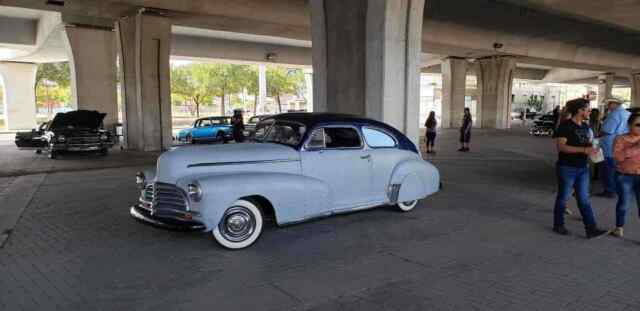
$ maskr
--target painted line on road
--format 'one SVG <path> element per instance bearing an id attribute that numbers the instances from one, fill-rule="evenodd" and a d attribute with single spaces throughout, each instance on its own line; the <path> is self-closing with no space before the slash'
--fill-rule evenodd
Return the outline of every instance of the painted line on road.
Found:
<path id="1" fill-rule="evenodd" d="M 16 178 L 8 187 L 6 191 L 6 195 L 0 200 L 0 249 L 4 247 L 4 245 L 9 238 L 23 213 L 31 202 L 36 192 L 45 180 L 46 174 L 40 174 L 36 175 L 29 175 Z"/>

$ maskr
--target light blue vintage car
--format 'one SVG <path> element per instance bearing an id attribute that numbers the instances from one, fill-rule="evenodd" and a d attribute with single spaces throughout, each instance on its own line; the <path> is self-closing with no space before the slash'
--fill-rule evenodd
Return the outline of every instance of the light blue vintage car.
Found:
<path id="1" fill-rule="evenodd" d="M 271 117 L 262 121 L 257 128 L 262 141 L 254 143 L 196 146 L 182 146 L 162 154 L 158 160 L 156 170 L 138 173 L 137 180 L 141 193 L 138 203 L 130 209 L 131 215 L 140 220 L 164 227 L 184 227 L 211 231 L 218 244 L 230 249 L 244 248 L 252 244 L 261 234 L 265 217 L 273 218 L 278 225 L 292 224 L 315 218 L 385 205 L 396 205 L 402 211 L 411 211 L 420 200 L 438 191 L 440 183 L 439 172 L 434 166 L 422 159 L 415 145 L 399 131 L 381 122 L 348 115 L 320 113 L 289 113 Z"/>
<path id="2" fill-rule="evenodd" d="M 191 127 L 180 130 L 175 139 L 182 142 L 192 143 L 194 144 L 206 142 L 221 141 L 225 142 L 232 139 L 232 134 L 231 117 L 208 117 L 197 119 Z"/>

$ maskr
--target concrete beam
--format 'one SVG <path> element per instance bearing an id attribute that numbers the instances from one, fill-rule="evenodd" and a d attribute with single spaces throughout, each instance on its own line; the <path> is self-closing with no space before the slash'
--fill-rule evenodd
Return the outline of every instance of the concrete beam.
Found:
<path id="1" fill-rule="evenodd" d="M 256 62 L 270 62 L 283 64 L 311 66 L 311 49 L 309 48 L 270 44 L 230 40 L 206 37 L 202 37 L 181 35 L 173 35 L 171 55 L 179 57 L 216 59 Z M 266 54 L 272 54 L 276 57 L 267 61 Z"/>

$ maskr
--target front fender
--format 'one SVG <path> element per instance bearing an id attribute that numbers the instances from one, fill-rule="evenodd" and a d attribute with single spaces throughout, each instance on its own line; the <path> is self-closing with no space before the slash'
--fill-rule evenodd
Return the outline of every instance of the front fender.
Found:
<path id="1" fill-rule="evenodd" d="M 405 202 L 424 198 L 438 191 L 440 182 L 440 175 L 438 169 L 430 163 L 421 159 L 409 159 L 401 162 L 395 167 L 391 176 L 390 185 L 391 191 L 396 193 L 391 193 L 390 198 L 395 198 L 395 202 Z"/>
<path id="2" fill-rule="evenodd" d="M 300 175 L 284 173 L 268 173 L 242 172 L 244 173 L 222 174 L 203 176 L 184 177 L 178 182 L 180 187 L 186 190 L 186 185 L 195 181 L 199 183 L 202 190 L 202 197 L 200 202 L 192 202 L 193 209 L 199 209 L 207 229 L 211 229 L 217 226 L 225 210 L 240 198 L 252 196 L 261 196 L 265 198 L 272 204 L 278 224 L 288 223 L 303 218 L 307 213 L 307 190 L 306 185 L 309 185 L 308 178 Z"/>

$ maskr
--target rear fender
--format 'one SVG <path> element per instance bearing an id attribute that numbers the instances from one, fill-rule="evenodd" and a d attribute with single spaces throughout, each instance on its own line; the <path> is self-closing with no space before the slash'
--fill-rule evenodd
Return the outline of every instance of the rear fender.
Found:
<path id="1" fill-rule="evenodd" d="M 394 168 L 390 182 L 389 193 L 388 193 L 391 203 L 411 201 L 424 198 L 438 191 L 440 182 L 440 178 L 439 171 L 431 164 L 421 159 L 409 159 L 401 162 Z"/>

